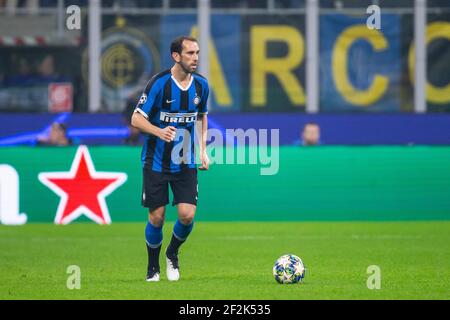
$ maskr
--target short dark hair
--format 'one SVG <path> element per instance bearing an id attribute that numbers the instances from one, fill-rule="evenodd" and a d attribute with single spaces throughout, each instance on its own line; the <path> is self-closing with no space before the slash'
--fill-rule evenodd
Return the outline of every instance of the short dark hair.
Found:
<path id="1" fill-rule="evenodd" d="M 175 52 L 179 54 L 183 53 L 182 52 L 182 47 L 183 41 L 187 40 L 190 41 L 194 42 L 198 42 L 196 38 L 189 36 L 179 36 L 173 40 L 170 47 L 171 53 L 171 54 Z"/>
<path id="2" fill-rule="evenodd" d="M 302 131 L 304 131 L 307 126 L 315 126 L 319 128 L 320 130 L 320 127 L 318 123 L 311 121 L 308 122 L 304 124 L 306 125 L 303 126 Z"/>

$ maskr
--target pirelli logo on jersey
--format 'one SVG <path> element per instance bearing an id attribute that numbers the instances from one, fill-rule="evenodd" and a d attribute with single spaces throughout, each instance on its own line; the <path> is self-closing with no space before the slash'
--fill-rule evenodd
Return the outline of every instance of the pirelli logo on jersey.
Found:
<path id="1" fill-rule="evenodd" d="M 171 123 L 188 123 L 195 122 L 197 118 L 197 112 L 193 113 L 175 113 L 161 112 L 160 115 L 160 119 L 162 122 Z"/>

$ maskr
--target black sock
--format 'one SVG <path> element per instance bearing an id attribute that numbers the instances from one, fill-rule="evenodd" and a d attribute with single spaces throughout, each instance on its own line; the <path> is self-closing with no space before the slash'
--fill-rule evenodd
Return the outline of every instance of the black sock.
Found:
<path id="1" fill-rule="evenodd" d="M 172 234 L 172 237 L 169 245 L 166 251 L 167 256 L 173 256 L 178 255 L 178 250 L 181 245 L 186 241 L 184 240 L 180 240 Z"/>
<path id="2" fill-rule="evenodd" d="M 156 272 L 158 272 L 160 271 L 159 262 L 159 257 L 161 246 L 160 244 L 158 247 L 153 248 L 149 246 L 146 244 L 148 255 L 148 270 L 152 270 Z"/>

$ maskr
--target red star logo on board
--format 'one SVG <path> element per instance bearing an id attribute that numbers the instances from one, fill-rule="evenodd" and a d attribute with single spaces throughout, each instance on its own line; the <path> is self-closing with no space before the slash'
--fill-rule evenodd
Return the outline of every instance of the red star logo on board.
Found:
<path id="1" fill-rule="evenodd" d="M 128 176 L 124 173 L 116 172 L 102 172 L 96 171 L 87 147 L 85 146 L 80 146 L 77 151 L 69 172 L 50 172 L 40 173 L 38 177 L 40 181 L 54 192 L 61 197 L 54 222 L 57 224 L 67 224 L 75 220 L 83 214 L 98 224 L 110 224 L 111 220 L 105 198 L 126 181 Z"/>

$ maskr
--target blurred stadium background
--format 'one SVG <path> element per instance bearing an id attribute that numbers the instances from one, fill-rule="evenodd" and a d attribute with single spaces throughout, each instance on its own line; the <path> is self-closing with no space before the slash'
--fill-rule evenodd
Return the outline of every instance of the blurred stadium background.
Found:
<path id="1" fill-rule="evenodd" d="M 79 146 L 86 145 L 96 171 L 125 173 L 128 179 L 106 198 L 107 209 L 114 227 L 115 222 L 140 222 L 133 231 L 136 241 L 142 241 L 146 212 L 140 205 L 141 181 L 140 156 L 141 136 L 136 136 L 129 124 L 130 115 L 148 79 L 154 74 L 171 66 L 169 44 L 176 35 L 189 34 L 199 38 L 201 49 L 200 72 L 206 76 L 212 89 L 209 104 L 209 126 L 223 132 L 227 129 L 280 129 L 279 172 L 272 176 L 260 176 L 260 165 L 213 165 L 208 172 L 200 173 L 198 222 L 272 221 L 372 221 L 367 224 L 348 226 L 345 241 L 353 242 L 356 233 L 363 237 L 388 232 L 382 240 L 387 248 L 399 239 L 394 236 L 399 229 L 381 226 L 376 230 L 374 221 L 401 221 L 402 239 L 419 238 L 440 258 L 429 265 L 432 280 L 447 279 L 433 297 L 448 298 L 449 263 L 448 242 L 450 211 L 450 2 L 446 0 L 142 0 L 0 0 L 0 224 L 60 223 L 56 218 L 60 197 L 38 178 L 41 173 L 70 171 Z M 323 257 L 315 256 L 312 248 L 303 248 L 305 239 L 300 238 L 268 255 L 270 260 L 287 250 L 320 262 Z M 54 123 L 62 123 L 70 142 L 67 147 L 50 147 L 46 141 Z M 14 252 L 20 245 L 7 239 L 22 238 L 31 229 L 9 229 L 2 227 L 0 231 L 2 247 Z M 301 132 L 305 123 L 318 123 L 321 135 L 318 146 L 303 146 Z M 365 11 L 371 4 L 381 7 L 381 29 L 369 29 L 366 23 L 371 14 Z M 19 282 L 3 279 L 10 284 L 10 297 L 41 297 L 38 293 L 19 289 Z M 31 230 L 35 236 L 50 240 L 57 230 Z M 417 234 L 407 234 L 410 220 L 420 221 Z M 274 295 L 263 296 L 230 293 L 230 297 L 278 298 Z M 77 10 L 70 5 L 80 7 L 79 28 L 69 29 L 67 23 L 76 23 Z M 72 222 L 93 223 L 84 214 Z M 174 222 L 176 212 L 170 207 L 167 219 Z M 209 298 L 206 288 L 204 294 L 180 297 Z M 399 251 L 414 255 L 406 243 Z M 4 276 L 13 265 L 2 264 Z M 76 195 L 82 199 L 90 190 L 82 190 Z M 423 297 L 418 288 L 409 297 Z M 242 229 L 243 248 L 249 240 Z M 329 230 L 339 230 L 339 224 L 331 224 Z M 5 254 L 3 262 L 14 256 Z M 22 266 L 19 257 L 14 267 Z M 11 296 L 14 287 L 20 294 Z M 425 238 L 433 232 L 436 238 Z M 440 221 L 431 226 L 429 220 Z M 400 294 L 387 297 L 405 297 Z"/>

